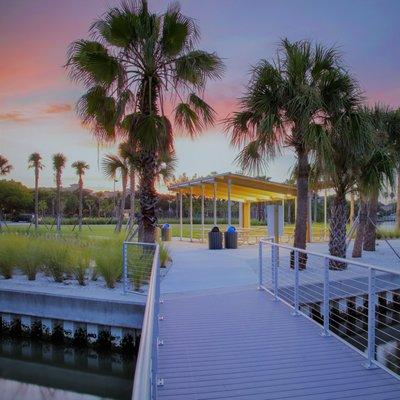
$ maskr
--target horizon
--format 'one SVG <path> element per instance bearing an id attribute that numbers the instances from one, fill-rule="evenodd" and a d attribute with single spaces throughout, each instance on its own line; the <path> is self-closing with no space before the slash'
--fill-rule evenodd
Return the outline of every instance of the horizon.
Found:
<path id="1" fill-rule="evenodd" d="M 213 2 L 180 1 L 183 13 L 196 19 L 201 33 L 199 47 L 216 53 L 225 60 L 226 70 L 222 80 L 207 84 L 206 97 L 217 111 L 219 123 L 193 140 L 187 137 L 178 136 L 175 143 L 178 162 L 175 175 L 208 175 L 211 171 L 226 172 L 240 169 L 234 162 L 237 151 L 229 145 L 229 139 L 220 123 L 233 110 L 248 80 L 250 68 L 261 58 L 273 58 L 279 38 L 286 37 L 290 40 L 308 39 L 330 46 L 337 45 L 351 73 L 358 79 L 368 104 L 383 103 L 395 108 L 399 108 L 400 86 L 400 49 L 397 43 L 400 2 L 387 0 L 383 2 L 369 1 L 353 1 L 350 5 L 341 0 L 332 5 L 329 1 L 296 3 L 289 1 L 279 3 L 255 1 L 250 9 L 246 1 L 231 2 L 227 1 Z M 0 44 L 3 56 L 0 66 L 0 153 L 8 159 L 14 168 L 6 178 L 20 181 L 28 187 L 33 187 L 33 171 L 27 169 L 27 160 L 30 153 L 37 151 L 43 156 L 44 167 L 40 183 L 42 187 L 54 186 L 51 158 L 53 153 L 62 152 L 67 156 L 68 161 L 63 178 L 63 187 L 76 183 L 77 178 L 70 166 L 73 161 L 83 159 L 91 165 L 85 179 L 85 187 L 94 190 L 112 190 L 113 183 L 105 178 L 97 164 L 104 154 L 114 151 L 115 146 L 100 149 L 98 154 L 97 145 L 90 132 L 82 127 L 73 107 L 83 92 L 83 88 L 70 81 L 64 68 L 67 48 L 72 41 L 87 37 L 90 24 L 110 6 L 119 1 L 93 0 L 82 3 L 76 0 L 67 3 L 46 0 L 9 2 L 2 0 L 0 4 Z M 264 174 L 276 181 L 284 181 L 294 161 L 292 152 L 284 149 L 284 154 L 271 163 Z M 149 1 L 151 9 L 161 13 L 169 2 Z M 158 188 L 165 192 L 165 187 Z"/>

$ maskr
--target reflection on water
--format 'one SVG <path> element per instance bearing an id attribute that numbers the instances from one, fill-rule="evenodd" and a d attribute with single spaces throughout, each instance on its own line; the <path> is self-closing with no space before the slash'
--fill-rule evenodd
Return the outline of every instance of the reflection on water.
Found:
<path id="1" fill-rule="evenodd" d="M 134 369 L 134 354 L 126 357 L 116 353 L 104 353 L 85 348 L 84 349 L 68 347 L 36 341 L 20 339 L 0 338 L 0 396 L 2 400 L 10 399 L 14 400 L 59 399 L 67 400 L 108 398 L 113 399 L 130 399 L 132 389 Z"/>

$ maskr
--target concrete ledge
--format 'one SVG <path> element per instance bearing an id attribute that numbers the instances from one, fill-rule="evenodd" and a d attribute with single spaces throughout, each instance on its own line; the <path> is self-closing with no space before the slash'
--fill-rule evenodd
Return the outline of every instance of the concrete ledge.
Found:
<path id="1" fill-rule="evenodd" d="M 13 314 L 48 319 L 77 322 L 114 327 L 133 329 L 141 329 L 142 325 L 146 298 L 144 295 L 142 301 L 129 301 L 129 294 L 126 301 L 111 299 L 96 299 L 84 297 L 60 295 L 20 290 L 0 288 L 0 312 L 6 314 Z"/>

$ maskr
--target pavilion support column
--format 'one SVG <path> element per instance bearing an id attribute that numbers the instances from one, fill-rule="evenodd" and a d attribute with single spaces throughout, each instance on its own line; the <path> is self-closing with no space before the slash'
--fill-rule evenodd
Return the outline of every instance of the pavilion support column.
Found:
<path id="1" fill-rule="evenodd" d="M 216 197 L 217 187 L 217 182 L 214 182 L 213 187 L 213 216 L 214 222 L 213 220 L 215 227 L 217 224 L 217 201 Z"/>
<path id="2" fill-rule="evenodd" d="M 231 179 L 229 179 L 228 182 L 228 225 L 231 226 L 232 224 L 232 220 L 231 216 L 232 212 L 231 203 Z"/>
<path id="3" fill-rule="evenodd" d="M 182 242 L 183 236 L 183 203 L 182 192 L 180 189 L 179 193 L 180 205 L 179 204 L 180 216 L 180 239 Z"/>
<path id="4" fill-rule="evenodd" d="M 205 189 L 204 185 L 201 185 L 201 228 L 202 232 L 201 236 L 202 238 L 202 242 L 204 242 L 205 236 L 204 216 L 205 207 L 205 203 L 204 195 Z"/>
<path id="5" fill-rule="evenodd" d="M 309 192 L 308 197 L 307 224 L 307 239 L 306 237 L 307 242 L 311 243 L 312 241 L 312 196 Z"/>
<path id="6" fill-rule="evenodd" d="M 282 208 L 283 212 L 282 210 L 283 220 L 283 226 L 285 223 L 285 199 L 282 199 Z"/>
<path id="7" fill-rule="evenodd" d="M 243 203 L 243 208 L 242 206 L 243 212 L 242 210 L 243 218 L 243 228 L 250 228 L 251 223 L 250 214 L 251 203 L 248 201 L 247 201 Z"/>
<path id="8" fill-rule="evenodd" d="M 327 235 L 327 189 L 325 189 L 324 192 L 324 236 L 326 239 Z"/>
<path id="9" fill-rule="evenodd" d="M 243 225 L 243 202 L 239 202 L 239 227 L 241 228 L 245 227 Z"/>
<path id="10" fill-rule="evenodd" d="M 190 187 L 190 240 L 192 243 L 193 239 L 193 187 Z"/>

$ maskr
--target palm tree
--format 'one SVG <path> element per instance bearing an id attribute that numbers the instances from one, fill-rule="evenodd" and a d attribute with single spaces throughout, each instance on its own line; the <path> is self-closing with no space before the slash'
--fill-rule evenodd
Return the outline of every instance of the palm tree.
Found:
<path id="1" fill-rule="evenodd" d="M 359 171 L 361 157 L 365 156 L 371 148 L 371 134 L 370 123 L 368 114 L 360 110 L 361 96 L 357 85 L 350 76 L 345 73 L 341 73 L 342 77 L 342 96 L 343 105 L 326 110 L 328 123 L 327 136 L 328 141 L 325 147 L 316 152 L 316 168 L 325 182 L 329 182 L 335 193 L 331 207 L 329 251 L 332 256 L 346 258 L 346 241 L 347 207 L 346 195 L 351 191 L 355 184 Z M 330 269 L 343 269 L 348 266 L 344 263 L 330 260 Z"/>
<path id="2" fill-rule="evenodd" d="M 89 165 L 84 161 L 77 161 L 72 164 L 72 168 L 76 169 L 76 173 L 79 178 L 78 182 L 79 190 L 79 213 L 78 218 L 79 230 L 80 232 L 82 228 L 83 216 L 83 177 L 85 174 L 85 170 L 89 169 Z"/>
<path id="3" fill-rule="evenodd" d="M 357 181 L 358 191 L 360 195 L 360 207 L 357 231 L 352 254 L 353 258 L 361 257 L 368 214 L 368 201 L 372 198 L 376 198 L 381 190 L 386 186 L 386 182 L 393 186 L 394 179 L 395 159 L 392 154 L 382 147 L 380 142 L 380 138 L 376 138 L 373 148 L 365 155 L 363 162 L 360 158 L 359 162 L 362 164 L 359 170 L 359 174 Z"/>
<path id="4" fill-rule="evenodd" d="M 390 112 L 388 118 L 388 131 L 389 147 L 392 153 L 396 160 L 397 184 L 397 196 L 396 219 L 396 228 L 400 231 L 400 108 Z"/>
<path id="5" fill-rule="evenodd" d="M 393 128 L 390 123 L 391 122 L 391 110 L 386 106 L 377 104 L 370 112 L 370 115 L 373 133 L 375 138 L 375 145 L 383 151 L 389 153 L 391 149 L 389 145 L 389 138 L 391 134 L 390 130 Z M 371 196 L 369 196 L 368 207 L 368 219 L 365 228 L 363 246 L 364 251 L 375 251 L 377 215 L 378 205 L 379 190 L 373 192 Z M 392 151 L 393 156 L 397 159 L 399 158 L 398 153 Z M 394 164 L 392 168 L 396 168 Z"/>
<path id="6" fill-rule="evenodd" d="M 297 159 L 295 175 L 297 184 L 297 211 L 294 241 L 294 246 L 305 250 L 306 240 L 310 167 L 310 153 L 317 147 L 323 148 L 326 141 L 323 126 L 325 109 L 340 101 L 341 83 L 337 72 L 341 59 L 334 48 L 326 48 L 320 45 L 313 46 L 308 40 L 291 43 L 285 38 L 279 47 L 277 59 L 272 61 L 262 60 L 252 69 L 252 77 L 245 95 L 240 101 L 240 110 L 227 120 L 227 128 L 232 130 L 231 143 L 242 150 L 237 159 L 243 169 L 257 171 L 278 154 L 285 145 L 294 149 Z M 305 267 L 305 258 L 300 260 L 300 267 Z"/>
<path id="7" fill-rule="evenodd" d="M 120 156 L 116 155 L 109 154 L 104 157 L 102 162 L 103 172 L 107 178 L 111 179 L 115 179 L 119 171 L 121 176 L 122 186 L 122 191 L 118 209 L 117 214 L 117 222 L 115 232 L 119 233 L 121 231 L 123 222 L 125 206 L 127 183 L 129 171 L 129 166 L 126 160 Z"/>
<path id="8" fill-rule="evenodd" d="M 40 170 L 43 168 L 42 159 L 41 155 L 37 152 L 33 152 L 29 157 L 28 162 L 28 168 L 34 168 L 35 182 L 35 219 L 34 221 L 35 225 L 35 229 L 38 229 L 39 211 L 39 178 Z"/>
<path id="9" fill-rule="evenodd" d="M 7 174 L 11 171 L 13 167 L 9 162 L 4 156 L 0 155 L 0 176 L 8 175 Z"/>
<path id="10" fill-rule="evenodd" d="M 131 228 L 134 225 L 135 221 L 135 203 L 136 177 L 136 173 L 140 165 L 140 161 L 139 154 L 137 150 L 130 141 L 119 144 L 119 152 L 122 158 L 126 160 L 129 166 L 129 184 L 130 206 L 130 215 L 129 222 Z"/>
<path id="11" fill-rule="evenodd" d="M 56 224 L 58 233 L 62 232 L 61 231 L 61 199 L 62 177 L 62 172 L 65 167 L 67 159 L 64 154 L 60 153 L 53 154 L 53 168 L 55 173 L 56 189 Z"/>
<path id="12" fill-rule="evenodd" d="M 154 242 L 154 235 L 157 219 L 155 213 L 157 201 L 157 194 L 155 188 L 157 160 L 161 154 L 168 152 L 173 148 L 173 137 L 172 124 L 164 112 L 165 99 L 168 91 L 175 103 L 173 114 L 176 126 L 183 129 L 193 136 L 214 122 L 214 111 L 202 98 L 207 80 L 219 78 L 223 70 L 223 64 L 216 54 L 203 51 L 196 48 L 199 37 L 199 31 L 194 20 L 183 15 L 177 2 L 170 5 L 165 13 L 157 14 L 149 11 L 147 1 L 125 1 L 118 7 L 111 8 L 98 20 L 93 23 L 91 30 L 93 40 L 80 40 L 71 44 L 69 51 L 67 65 L 72 79 L 80 82 L 87 88 L 87 93 L 78 101 L 78 111 L 84 123 L 88 125 L 99 141 L 115 141 L 120 133 L 125 133 L 132 144 L 140 151 L 140 167 L 138 173 L 140 180 L 139 198 L 140 202 L 140 241 Z"/>

